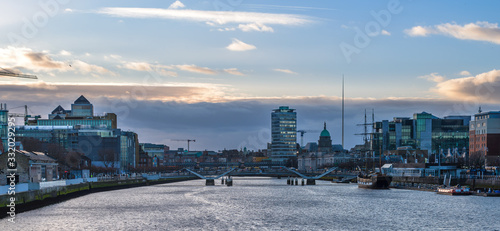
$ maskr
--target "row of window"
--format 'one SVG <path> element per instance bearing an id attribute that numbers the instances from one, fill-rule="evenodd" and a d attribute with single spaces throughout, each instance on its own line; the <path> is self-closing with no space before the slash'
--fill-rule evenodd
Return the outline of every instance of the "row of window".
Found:
<path id="1" fill-rule="evenodd" d="M 476 116 L 476 120 L 483 119 L 487 119 L 491 117 L 489 115 L 485 115 L 483 116 Z"/>
<path id="2" fill-rule="evenodd" d="M 484 128 L 486 126 L 486 122 L 482 122 L 484 123 L 477 123 L 477 125 L 475 126 L 479 127 L 483 126 Z M 471 123 L 471 129 L 474 128 L 474 123 Z"/>
<path id="3" fill-rule="evenodd" d="M 475 147 L 475 149 L 484 148 L 486 148 L 486 144 L 476 144 Z M 472 149 L 473 145 L 472 144 L 470 149 Z"/>

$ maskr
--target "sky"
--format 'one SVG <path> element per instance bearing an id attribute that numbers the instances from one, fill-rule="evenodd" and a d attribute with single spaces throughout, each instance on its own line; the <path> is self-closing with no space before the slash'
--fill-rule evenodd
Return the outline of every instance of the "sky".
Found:
<path id="1" fill-rule="evenodd" d="M 94 106 L 96 113 L 117 113 L 119 128 L 138 132 L 140 142 L 164 143 L 172 148 L 186 147 L 185 142 L 176 142 L 171 139 L 196 139 L 191 149 L 221 150 L 246 147 L 253 150 L 263 149 L 270 140 L 270 116 L 272 109 L 285 105 L 297 110 L 297 129 L 321 131 L 325 121 L 335 144 L 341 144 L 341 103 L 342 75 L 345 79 L 345 149 L 362 142 L 362 137 L 354 135 L 364 130 L 358 124 L 364 123 L 364 111 L 368 109 L 368 123 L 373 109 L 376 121 L 390 120 L 394 117 L 410 117 L 415 113 L 425 111 L 440 117 L 448 115 L 473 115 L 481 105 L 483 111 L 500 110 L 500 32 L 498 13 L 499 3 L 495 1 L 379 1 L 281 0 L 251 1 L 245 0 L 96 1 L 42 0 L 38 1 L 7 1 L 0 10 L 0 67 L 13 72 L 37 75 L 37 80 L 0 77 L 0 102 L 7 103 L 12 112 L 23 112 L 18 106 L 28 105 L 30 113 L 45 116 L 59 105 L 69 110 L 72 102 L 83 94 Z M 318 131 L 304 134 L 304 143 L 318 140 Z"/>

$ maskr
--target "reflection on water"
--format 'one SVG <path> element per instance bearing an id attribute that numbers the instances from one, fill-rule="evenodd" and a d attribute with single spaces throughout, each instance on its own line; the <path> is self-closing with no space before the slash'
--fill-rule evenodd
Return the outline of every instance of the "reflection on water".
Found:
<path id="1" fill-rule="evenodd" d="M 459 197 L 440 195 L 430 192 L 403 190 L 374 190 L 358 189 L 355 184 L 334 184 L 319 180 L 315 186 L 286 186 L 286 179 L 262 178 L 241 178 L 235 177 L 233 187 L 220 186 L 220 180 L 216 182 L 216 186 L 204 186 L 204 180 L 198 180 L 112 191 L 91 194 L 36 210 L 18 214 L 14 226 L 5 219 L 0 220 L 0 227 L 7 227 L 1 230 L 177 230 L 267 230 L 359 230 L 363 229 L 392 230 L 411 229 L 426 230 L 462 228 L 468 230 L 500 230 L 500 225 L 497 221 L 500 198 L 490 198 L 473 196 Z"/>

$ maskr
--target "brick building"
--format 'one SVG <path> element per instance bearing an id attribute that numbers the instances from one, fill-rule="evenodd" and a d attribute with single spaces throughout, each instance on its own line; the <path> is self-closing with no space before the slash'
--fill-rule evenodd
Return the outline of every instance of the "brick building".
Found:
<path id="1" fill-rule="evenodd" d="M 470 125 L 469 134 L 469 149 L 471 155 L 479 154 L 485 157 L 486 161 L 486 165 L 490 165 L 499 161 L 500 159 L 500 111 L 491 111 L 489 112 L 480 112 L 474 115 L 474 121 L 471 121 Z"/>

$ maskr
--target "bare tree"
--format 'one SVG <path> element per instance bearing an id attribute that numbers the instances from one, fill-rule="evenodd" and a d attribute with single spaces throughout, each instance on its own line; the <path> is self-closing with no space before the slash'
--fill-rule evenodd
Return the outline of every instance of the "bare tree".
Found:
<path id="1" fill-rule="evenodd" d="M 470 167 L 477 168 L 481 168 L 484 166 L 485 160 L 484 152 L 483 152 L 479 151 L 481 152 L 476 152 L 470 153 L 469 159 L 469 163 Z"/>
<path id="2" fill-rule="evenodd" d="M 107 168 L 109 167 L 114 168 L 115 158 L 115 152 L 111 149 L 107 148 L 105 149 L 101 149 L 98 153 L 98 155 L 101 161 L 103 161 L 104 166 Z"/>
<path id="3" fill-rule="evenodd" d="M 48 155 L 54 158 L 60 163 L 62 164 L 66 164 L 66 153 L 67 153 L 66 149 L 58 144 L 54 144 L 52 143 L 47 145 L 47 151 Z"/>
<path id="4" fill-rule="evenodd" d="M 29 138 L 25 138 L 21 139 L 21 142 L 24 148 L 24 150 L 32 152 L 35 151 L 39 152 L 43 152 L 43 144 L 40 140 L 30 137 Z"/>
<path id="5" fill-rule="evenodd" d="M 80 167 L 80 163 L 82 158 L 80 153 L 73 151 L 71 151 L 67 153 L 65 157 L 65 162 L 70 168 L 75 169 L 79 169 Z"/>

